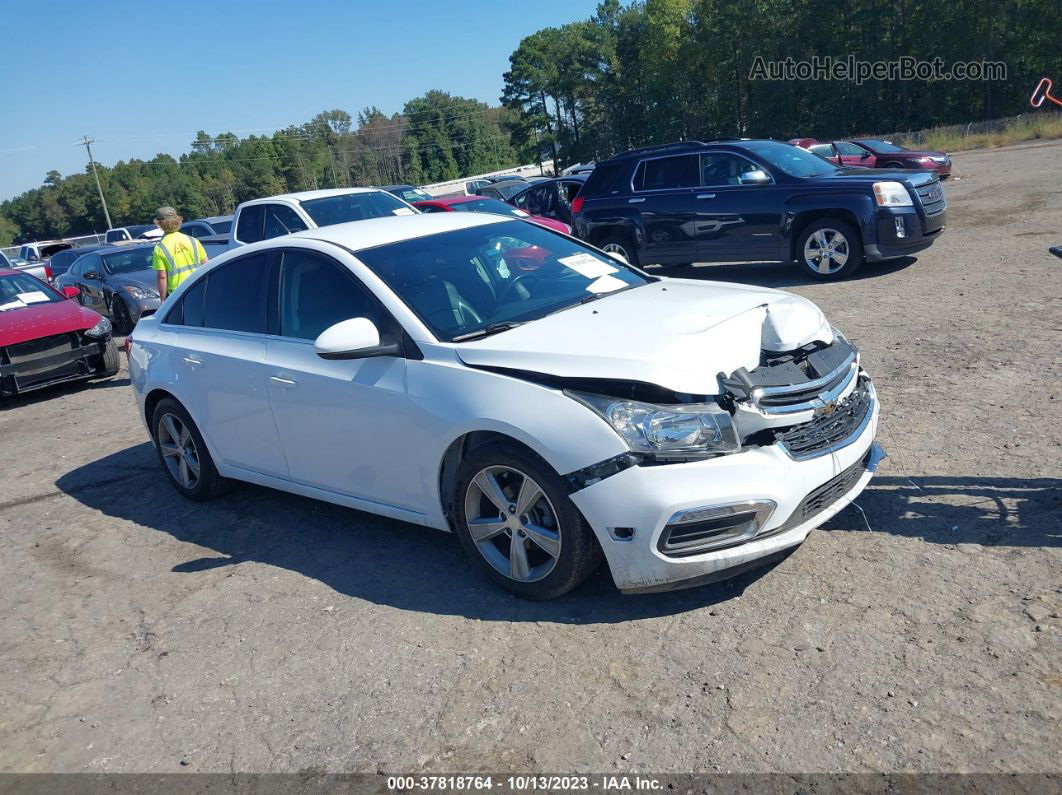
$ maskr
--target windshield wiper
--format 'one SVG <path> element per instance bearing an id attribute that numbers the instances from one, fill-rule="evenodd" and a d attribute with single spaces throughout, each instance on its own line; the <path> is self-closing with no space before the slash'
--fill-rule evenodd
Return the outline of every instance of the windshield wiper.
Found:
<path id="1" fill-rule="evenodd" d="M 485 327 L 480 329 L 453 337 L 451 341 L 456 342 L 481 338 L 506 331 L 517 327 L 523 325 L 523 322 L 508 321 L 489 324 Z"/>

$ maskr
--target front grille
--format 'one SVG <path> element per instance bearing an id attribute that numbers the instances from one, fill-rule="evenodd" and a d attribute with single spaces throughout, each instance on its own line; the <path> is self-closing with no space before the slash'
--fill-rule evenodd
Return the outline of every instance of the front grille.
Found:
<path id="1" fill-rule="evenodd" d="M 776 434 L 775 439 L 793 459 L 803 459 L 817 456 L 836 448 L 857 431 L 872 408 L 873 400 L 868 382 L 862 379 L 854 390 L 829 413 L 821 413 L 810 421 Z"/>
<path id="2" fill-rule="evenodd" d="M 846 367 L 834 373 L 832 379 L 824 383 L 818 382 L 802 385 L 794 385 L 774 394 L 763 394 L 757 397 L 757 404 L 765 410 L 776 407 L 787 407 L 799 405 L 819 397 L 823 393 L 839 388 L 843 392 L 843 387 L 853 376 L 854 368 L 851 364 Z"/>
<path id="3" fill-rule="evenodd" d="M 942 211 L 946 208 L 946 201 L 939 180 L 936 180 L 916 189 L 919 200 L 923 207 L 927 216 L 935 215 Z"/>
<path id="4" fill-rule="evenodd" d="M 867 470 L 872 451 L 868 450 L 864 457 L 833 478 L 809 493 L 801 502 L 783 525 L 770 531 L 771 535 L 780 533 L 807 522 L 827 509 L 851 490 Z"/>

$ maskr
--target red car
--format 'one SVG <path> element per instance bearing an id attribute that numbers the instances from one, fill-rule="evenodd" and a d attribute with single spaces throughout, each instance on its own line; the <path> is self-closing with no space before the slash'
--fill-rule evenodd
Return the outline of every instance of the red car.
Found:
<path id="1" fill-rule="evenodd" d="M 859 166 L 869 168 L 899 168 L 935 171 L 943 180 L 950 176 L 951 166 L 950 156 L 942 152 L 909 150 L 886 141 L 874 139 L 857 139 L 824 143 L 811 138 L 791 139 L 789 143 L 800 147 L 819 155 L 832 162 L 847 166 Z"/>
<path id="2" fill-rule="evenodd" d="M 109 320 L 69 299 L 78 294 L 75 287 L 61 293 L 30 274 L 12 269 L 0 269 L 0 397 L 18 394 L 61 382 L 114 376 L 119 370 L 119 353 L 111 336 L 111 325 Z"/>
<path id="3" fill-rule="evenodd" d="M 571 227 L 560 221 L 553 219 L 529 214 L 495 198 L 478 196 L 455 196 L 414 202 L 413 206 L 426 213 L 437 212 L 476 212 L 491 213 L 522 218 L 566 234 L 571 234 Z"/>

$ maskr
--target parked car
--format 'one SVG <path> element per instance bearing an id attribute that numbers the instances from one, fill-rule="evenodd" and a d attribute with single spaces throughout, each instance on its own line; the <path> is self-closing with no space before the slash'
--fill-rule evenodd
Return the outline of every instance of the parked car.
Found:
<path id="1" fill-rule="evenodd" d="M 110 244 L 126 241 L 158 239 L 162 237 L 162 230 L 153 224 L 147 224 L 145 225 L 134 225 L 109 229 L 105 234 L 104 242 Z"/>
<path id="2" fill-rule="evenodd" d="M 403 184 L 399 185 L 381 186 L 380 189 L 392 194 L 411 204 L 417 201 L 426 200 L 432 198 L 432 195 L 421 189 L 411 185 Z"/>
<path id="3" fill-rule="evenodd" d="M 206 500 L 231 477 L 456 533 L 471 560 L 494 581 L 525 597 L 553 598 L 576 586 L 604 560 L 623 591 L 666 590 L 724 577 L 793 547 L 861 492 L 877 466 L 877 398 L 855 348 L 804 298 L 775 290 L 650 276 L 568 236 L 522 221 L 486 214 L 457 212 L 371 220 L 299 233 L 230 252 L 194 275 L 133 333 L 128 366 L 137 404 L 171 484 L 190 500 Z"/>
<path id="4" fill-rule="evenodd" d="M 78 289 L 77 300 L 81 305 L 107 317 L 113 322 L 114 333 L 121 335 L 128 334 L 142 317 L 153 314 L 161 304 L 157 288 L 157 272 L 151 269 L 151 264 L 154 245 L 150 244 L 105 247 L 88 253 L 77 259 L 66 273 L 55 281 L 60 290 L 70 287 Z"/>
<path id="5" fill-rule="evenodd" d="M 507 201 L 514 206 L 532 215 L 543 217 L 552 218 L 570 226 L 572 222 L 571 206 L 586 181 L 586 175 L 579 174 L 541 181 L 510 197 Z"/>
<path id="6" fill-rule="evenodd" d="M 110 247 L 106 245 L 93 245 L 66 249 L 57 253 L 52 256 L 49 261 L 49 265 L 52 275 L 51 280 L 53 281 L 67 272 L 71 266 L 77 259 L 86 254 L 95 251 Z"/>
<path id="7" fill-rule="evenodd" d="M 74 247 L 71 242 L 60 240 L 51 240 L 47 241 L 39 241 L 21 245 L 18 256 L 33 266 L 46 264 L 55 253 Z"/>
<path id="8" fill-rule="evenodd" d="M 383 190 L 374 188 L 344 188 L 290 193 L 245 202 L 236 207 L 230 245 L 234 247 L 318 227 L 391 215 L 412 215 L 419 212 L 405 201 Z"/>
<path id="9" fill-rule="evenodd" d="M 414 206 L 423 213 L 442 212 L 480 212 L 511 216 L 525 219 L 559 231 L 565 234 L 571 234 L 571 227 L 566 224 L 555 219 L 542 216 L 535 216 L 504 202 L 490 197 L 472 196 L 458 196 L 415 202 Z"/>
<path id="10" fill-rule="evenodd" d="M 63 293 L 26 272 L 0 268 L 0 397 L 20 394 L 60 382 L 113 376 L 119 371 L 119 355 L 111 336 L 111 325 L 108 320 L 68 299 L 73 292 Z"/>
<path id="11" fill-rule="evenodd" d="M 477 189 L 476 195 L 493 198 L 505 201 L 528 187 L 527 181 L 522 179 L 510 180 L 488 184 Z"/>
<path id="12" fill-rule="evenodd" d="M 0 269 L 14 270 L 18 270 L 29 273 L 35 277 L 49 283 L 51 282 L 53 274 L 49 261 L 32 263 L 20 257 L 9 257 L 0 251 Z"/>
<path id="13" fill-rule="evenodd" d="M 223 215 L 196 219 L 182 223 L 180 227 L 181 232 L 201 240 L 206 237 L 229 234 L 234 216 L 230 215 Z"/>
<path id="14" fill-rule="evenodd" d="M 575 174 L 590 174 L 594 169 L 596 164 L 593 161 L 588 163 L 576 163 L 566 168 L 561 172 L 563 177 Z"/>
<path id="15" fill-rule="evenodd" d="M 949 155 L 942 152 L 909 150 L 889 142 L 871 139 L 863 139 L 822 143 L 812 139 L 796 139 L 791 142 L 839 165 L 873 168 L 930 170 L 936 172 L 942 180 L 950 176 L 951 162 Z"/>
<path id="16" fill-rule="evenodd" d="M 913 254 L 933 245 L 946 226 L 946 201 L 938 177 L 932 172 L 874 170 L 839 167 L 798 147 L 771 140 L 730 140 L 710 143 L 692 141 L 633 150 L 598 164 L 573 204 L 575 235 L 637 264 L 684 264 L 693 262 L 760 261 L 796 262 L 806 276 L 821 280 L 840 280 L 854 273 L 865 260 L 873 262 Z"/>
<path id="17" fill-rule="evenodd" d="M 465 191 L 467 195 L 479 195 L 479 189 L 496 183 L 516 181 L 526 181 L 524 177 L 516 174 L 504 174 L 502 175 L 490 175 L 476 178 L 465 183 Z"/>

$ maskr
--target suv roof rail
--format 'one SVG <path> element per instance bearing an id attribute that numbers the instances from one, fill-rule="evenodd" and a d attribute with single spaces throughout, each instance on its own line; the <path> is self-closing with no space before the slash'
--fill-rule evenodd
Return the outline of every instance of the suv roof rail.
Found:
<path id="1" fill-rule="evenodd" d="M 672 151 L 681 151 L 698 148 L 706 144 L 698 140 L 688 140 L 666 144 L 647 146 L 629 150 L 616 155 L 613 159 L 625 158 L 631 156 L 657 152 Z"/>

